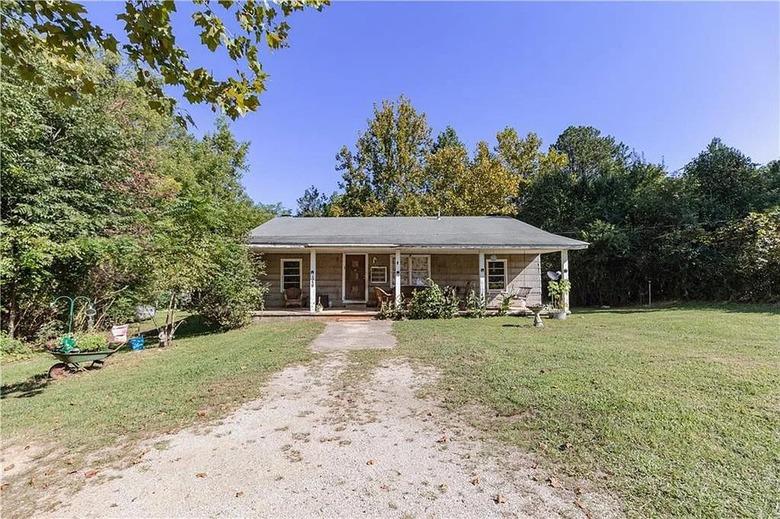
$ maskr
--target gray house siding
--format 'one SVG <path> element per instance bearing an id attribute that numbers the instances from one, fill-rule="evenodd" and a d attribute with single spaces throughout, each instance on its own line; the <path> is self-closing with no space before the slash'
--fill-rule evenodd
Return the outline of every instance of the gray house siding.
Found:
<path id="1" fill-rule="evenodd" d="M 457 287 L 464 296 L 470 288 L 479 294 L 479 254 L 430 254 L 431 277 L 438 285 Z M 531 291 L 526 300 L 528 305 L 541 304 L 541 285 L 540 256 L 531 254 L 495 254 L 496 259 L 505 259 L 507 263 L 507 290 L 514 291 L 521 287 L 530 287 Z M 309 291 L 310 255 L 306 253 L 266 253 L 262 255 L 266 268 L 262 281 L 267 284 L 269 289 L 265 299 L 265 308 L 278 308 L 284 306 L 281 286 L 281 259 L 297 259 L 301 261 L 301 287 L 304 297 L 308 299 Z M 343 306 L 342 291 L 342 253 L 317 253 L 316 261 L 317 281 L 317 294 L 328 296 L 332 306 Z M 391 281 L 394 275 L 391 255 L 386 253 L 378 254 L 368 253 L 369 278 L 367 280 L 369 296 L 368 305 L 376 305 L 373 288 L 377 286 L 392 294 Z M 371 266 L 387 268 L 386 283 L 370 283 L 370 270 Z M 487 290 L 488 307 L 497 307 L 501 302 L 500 291 Z"/>

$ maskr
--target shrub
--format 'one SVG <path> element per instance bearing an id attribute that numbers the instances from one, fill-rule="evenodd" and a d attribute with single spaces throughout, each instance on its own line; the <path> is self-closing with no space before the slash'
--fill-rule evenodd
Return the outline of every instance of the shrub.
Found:
<path id="1" fill-rule="evenodd" d="M 406 305 L 402 298 L 397 305 L 390 302 L 383 302 L 377 315 L 377 319 L 384 320 L 401 320 L 406 318 Z"/>
<path id="2" fill-rule="evenodd" d="M 66 328 L 64 322 L 57 320 L 51 320 L 43 324 L 37 331 L 35 335 L 35 344 L 37 347 L 44 348 L 49 346 L 53 346 L 56 342 L 57 338 L 63 334 Z"/>
<path id="3" fill-rule="evenodd" d="M 563 279 L 559 281 L 548 281 L 548 294 L 551 300 L 551 306 L 555 309 L 563 309 L 563 297 L 570 292 L 571 283 L 567 280 Z"/>
<path id="4" fill-rule="evenodd" d="M 466 316 L 473 318 L 483 318 L 486 314 L 486 305 L 484 299 L 476 294 L 474 290 L 470 290 L 466 300 Z"/>
<path id="5" fill-rule="evenodd" d="M 427 279 L 428 288 L 424 290 L 419 290 L 415 291 L 409 305 L 408 315 L 410 319 L 449 319 L 457 315 L 458 303 L 454 290 L 449 287 L 442 288 L 431 280 Z"/>
<path id="6" fill-rule="evenodd" d="M 19 340 L 12 338 L 4 332 L 0 332 L 0 358 L 3 362 L 15 360 L 24 358 L 28 356 L 33 352 L 30 346 Z"/>
<path id="7" fill-rule="evenodd" d="M 193 302 L 196 309 L 205 319 L 224 329 L 238 328 L 250 324 L 250 311 L 262 308 L 263 296 L 266 289 L 259 280 L 259 275 L 261 265 L 257 262 L 244 251 L 231 249 L 232 254 L 224 254 L 220 261 L 220 268 L 216 271 L 207 284 L 197 295 Z"/>
<path id="8" fill-rule="evenodd" d="M 76 347 L 82 352 L 88 352 L 104 350 L 108 348 L 108 338 L 106 333 L 83 333 L 75 335 L 76 343 Z"/>
<path id="9" fill-rule="evenodd" d="M 508 314 L 510 307 L 512 299 L 512 295 L 507 292 L 501 294 L 501 303 L 498 310 L 497 315 L 500 316 L 504 316 Z"/>

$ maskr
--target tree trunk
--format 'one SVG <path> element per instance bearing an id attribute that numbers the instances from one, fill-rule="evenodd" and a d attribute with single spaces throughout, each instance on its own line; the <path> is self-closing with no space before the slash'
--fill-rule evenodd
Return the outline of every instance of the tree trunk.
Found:
<path id="1" fill-rule="evenodd" d="M 163 329 L 164 334 L 161 341 L 161 347 L 169 346 L 172 344 L 175 331 L 175 313 L 177 305 L 177 295 L 175 291 L 172 291 L 169 302 L 166 317 L 165 325 Z"/>
<path id="2" fill-rule="evenodd" d="M 8 329 L 8 334 L 11 338 L 15 338 L 16 334 L 18 311 L 18 305 L 16 295 L 15 284 L 12 284 L 9 291 L 10 293 L 9 302 L 8 319 L 7 323 Z"/>

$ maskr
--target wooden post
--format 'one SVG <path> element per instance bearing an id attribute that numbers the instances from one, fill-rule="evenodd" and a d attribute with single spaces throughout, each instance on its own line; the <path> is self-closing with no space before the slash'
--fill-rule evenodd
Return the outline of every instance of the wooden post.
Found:
<path id="1" fill-rule="evenodd" d="M 561 265 L 562 279 L 568 281 L 569 277 L 569 269 L 568 254 L 568 250 L 561 250 Z M 567 314 L 570 314 L 569 301 L 569 294 L 567 291 L 563 296 L 563 308 Z"/>
<path id="2" fill-rule="evenodd" d="M 316 311 L 317 300 L 316 295 L 316 250 L 312 249 L 310 252 L 310 271 L 309 304 L 309 308 L 311 313 L 315 313 Z"/>
<path id="3" fill-rule="evenodd" d="M 397 305 L 401 298 L 401 253 L 397 250 L 395 253 L 395 274 L 394 272 L 395 280 L 395 301 Z"/>
<path id="4" fill-rule="evenodd" d="M 486 303 L 486 278 L 485 253 L 479 253 L 479 282 L 480 298 Z"/>

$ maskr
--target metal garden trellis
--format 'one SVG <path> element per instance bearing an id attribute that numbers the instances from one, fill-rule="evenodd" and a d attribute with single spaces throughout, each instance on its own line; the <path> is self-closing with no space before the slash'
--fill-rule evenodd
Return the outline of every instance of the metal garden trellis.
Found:
<path id="1" fill-rule="evenodd" d="M 72 335 L 72 328 L 74 311 L 77 300 L 83 300 L 87 306 L 87 316 L 89 320 L 89 327 L 92 327 L 92 320 L 96 312 L 92 303 L 86 296 L 79 296 L 73 297 L 62 295 L 64 296 L 59 296 L 52 301 L 51 306 L 54 308 L 60 300 L 65 300 L 69 302 L 68 331 L 68 336 Z"/>

